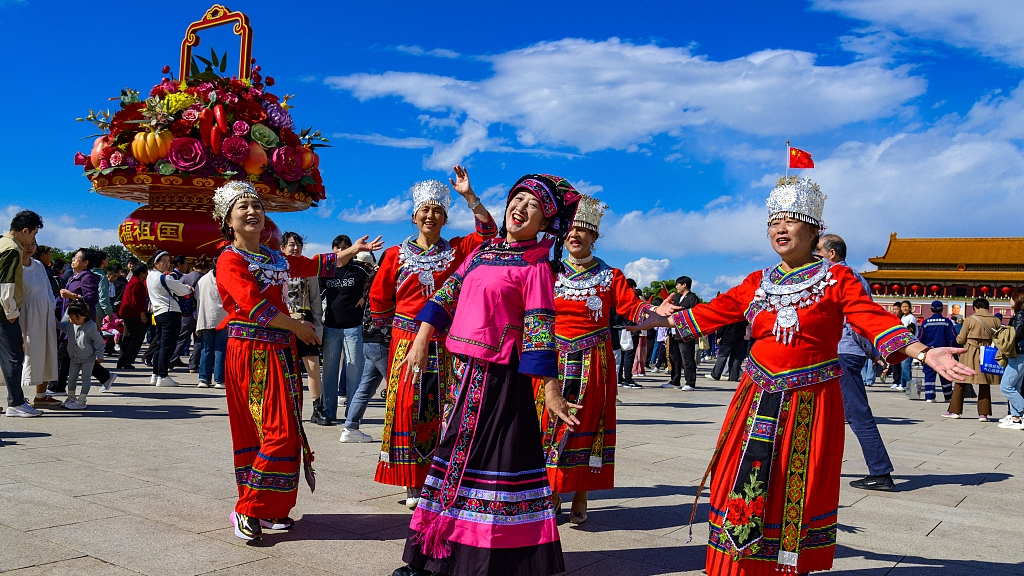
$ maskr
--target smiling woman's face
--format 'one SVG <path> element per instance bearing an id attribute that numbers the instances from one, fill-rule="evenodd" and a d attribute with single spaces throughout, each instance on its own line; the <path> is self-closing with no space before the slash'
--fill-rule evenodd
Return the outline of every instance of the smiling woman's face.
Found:
<path id="1" fill-rule="evenodd" d="M 783 260 L 797 260 L 805 258 L 810 258 L 817 246 L 816 239 L 818 231 L 815 227 L 802 221 L 787 217 L 781 217 L 772 221 L 768 228 L 768 234 L 772 247 Z"/>
<path id="2" fill-rule="evenodd" d="M 536 237 L 540 230 L 546 227 L 548 222 L 544 215 L 540 202 L 531 192 L 523 190 L 516 194 L 509 202 L 505 216 L 506 228 L 509 236 L 516 240 L 528 240 Z"/>
<path id="3" fill-rule="evenodd" d="M 263 230 L 265 223 L 265 211 L 262 203 L 258 198 L 247 197 L 243 196 L 236 201 L 232 207 L 229 216 L 229 226 L 234 230 L 236 234 L 249 235 L 254 234 L 258 236 Z"/>

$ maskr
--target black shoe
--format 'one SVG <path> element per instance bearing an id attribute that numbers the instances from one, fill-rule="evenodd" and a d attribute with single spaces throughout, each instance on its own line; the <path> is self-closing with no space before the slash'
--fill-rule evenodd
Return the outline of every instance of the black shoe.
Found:
<path id="1" fill-rule="evenodd" d="M 417 568 L 410 565 L 405 566 L 397 569 L 392 573 L 392 576 L 429 576 L 435 574 L 435 573 L 428 570 Z"/>
<path id="2" fill-rule="evenodd" d="M 869 490 L 884 491 L 893 492 L 895 487 L 890 474 L 885 474 L 876 476 L 868 476 L 858 480 L 851 481 L 849 485 L 855 488 Z"/>
<path id="3" fill-rule="evenodd" d="M 633 389 L 642 388 L 642 385 L 634 381 L 630 381 L 625 383 L 625 387 Z"/>
<path id="4" fill-rule="evenodd" d="M 323 426 L 334 426 L 335 424 L 331 418 L 327 417 L 322 402 L 322 398 L 319 398 L 313 401 L 313 408 L 310 420 L 311 423 Z"/>
<path id="5" fill-rule="evenodd" d="M 244 540 L 249 541 L 260 540 L 262 535 L 261 523 L 258 519 L 235 512 L 231 513 L 231 520 L 234 527 L 235 535 Z"/>

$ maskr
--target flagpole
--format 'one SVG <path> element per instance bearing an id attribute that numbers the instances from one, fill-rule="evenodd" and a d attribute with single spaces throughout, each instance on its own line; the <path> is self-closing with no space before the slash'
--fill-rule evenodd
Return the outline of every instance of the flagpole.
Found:
<path id="1" fill-rule="evenodd" d="M 786 167 L 786 175 L 788 178 L 789 172 L 791 153 L 791 149 L 790 142 L 791 141 L 787 140 L 787 144 Z"/>

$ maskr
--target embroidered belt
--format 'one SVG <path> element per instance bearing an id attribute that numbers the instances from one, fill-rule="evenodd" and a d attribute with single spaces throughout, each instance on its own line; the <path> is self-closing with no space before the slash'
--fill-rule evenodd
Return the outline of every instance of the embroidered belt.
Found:
<path id="1" fill-rule="evenodd" d="M 262 327 L 258 325 L 248 324 L 236 322 L 230 322 L 227 327 L 229 338 L 236 338 L 260 341 L 274 344 L 287 345 L 291 343 L 291 332 L 287 330 L 283 330 L 270 327 Z"/>
<path id="2" fill-rule="evenodd" d="M 603 342 L 610 342 L 610 330 L 607 328 L 603 328 L 598 331 L 581 337 L 570 339 L 556 335 L 556 344 L 558 352 L 562 354 L 568 354 L 595 347 Z"/>
<path id="3" fill-rule="evenodd" d="M 414 320 L 395 314 L 391 327 L 413 333 L 417 333 L 419 329 L 419 323 Z"/>
<path id="4" fill-rule="evenodd" d="M 769 393 L 800 388 L 817 384 L 840 377 L 843 372 L 837 359 L 806 367 L 777 373 L 773 373 L 762 366 L 751 356 L 748 360 L 745 370 L 746 375 L 761 389 Z"/>

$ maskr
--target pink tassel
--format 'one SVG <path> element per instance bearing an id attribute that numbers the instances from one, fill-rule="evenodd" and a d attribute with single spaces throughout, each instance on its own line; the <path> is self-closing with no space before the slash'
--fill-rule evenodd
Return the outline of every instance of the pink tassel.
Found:
<path id="1" fill-rule="evenodd" d="M 444 527 L 443 514 L 438 514 L 432 519 L 424 530 L 416 535 L 413 543 L 419 545 L 424 554 L 435 559 L 441 559 L 446 558 L 451 555 L 452 550 L 449 542 L 443 538 L 442 533 Z"/>

